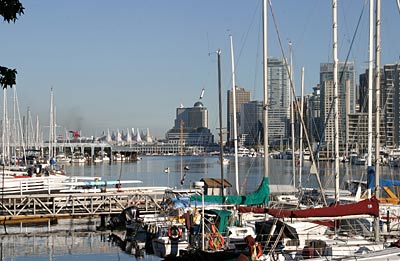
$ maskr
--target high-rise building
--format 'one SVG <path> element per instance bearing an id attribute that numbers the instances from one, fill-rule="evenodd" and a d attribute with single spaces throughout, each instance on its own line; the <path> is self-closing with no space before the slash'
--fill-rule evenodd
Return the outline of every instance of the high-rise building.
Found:
<path id="1" fill-rule="evenodd" d="M 348 115 L 355 112 L 355 75 L 354 62 L 338 62 L 338 73 L 337 77 L 338 81 L 338 96 L 336 100 L 338 102 L 339 114 L 339 146 L 342 151 L 346 149 L 346 142 L 348 139 Z M 321 98 L 320 104 L 321 108 L 321 117 L 323 120 L 320 126 L 320 134 L 323 134 L 324 140 L 323 141 L 325 145 L 333 147 L 334 135 L 334 102 L 333 69 L 333 63 L 324 63 L 320 65 L 320 76 Z"/>
<path id="2" fill-rule="evenodd" d="M 231 89 L 227 91 L 227 141 L 231 143 L 234 139 L 234 128 L 233 121 L 234 123 L 233 116 L 234 114 L 233 109 L 233 92 Z M 251 92 L 248 90 L 236 86 L 235 88 L 236 100 L 236 107 L 237 125 L 237 129 L 239 132 L 240 125 L 241 116 L 240 113 L 241 105 L 250 101 Z"/>
<path id="3" fill-rule="evenodd" d="M 313 87 L 313 92 L 310 98 L 309 103 L 309 132 L 310 130 L 312 140 L 315 141 L 319 142 L 320 140 L 321 135 L 320 130 L 321 123 L 324 119 L 321 119 L 321 112 L 320 99 L 321 101 L 320 85 L 318 84 L 317 86 Z"/>
<path id="4" fill-rule="evenodd" d="M 290 117 L 290 89 L 286 67 L 284 60 L 280 58 L 268 58 L 267 62 L 268 64 L 268 103 L 269 107 L 268 114 L 268 131 L 269 135 L 268 139 L 270 144 L 279 144 L 284 139 L 289 139 L 288 125 Z"/>
<path id="5" fill-rule="evenodd" d="M 381 89 L 381 93 L 382 97 L 381 101 L 381 108 L 383 108 L 383 112 L 385 120 L 385 145 L 389 147 L 396 147 L 400 146 L 400 64 L 389 64 L 384 66 L 384 78 L 383 85 Z"/>
<path id="6" fill-rule="evenodd" d="M 369 85 L 368 76 L 369 70 L 367 69 L 364 73 L 359 76 L 358 100 L 357 111 L 360 112 L 350 116 L 349 135 L 349 142 L 352 146 L 357 145 L 357 151 L 366 151 L 368 144 L 365 140 L 367 140 L 368 136 L 368 99 Z M 380 110 L 380 145 L 388 145 L 393 137 L 387 138 L 385 131 L 385 123 L 386 121 L 382 110 Z M 375 144 L 376 132 L 375 126 L 376 124 L 375 115 L 376 117 L 376 87 L 374 83 L 373 85 L 372 112 L 373 144 Z M 380 92 L 380 102 L 381 108 L 385 108 L 387 106 L 382 107 L 382 104 L 386 104 L 385 100 L 387 100 L 383 98 L 386 92 L 386 88 L 384 82 L 384 77 L 381 77 Z M 363 133 L 357 129 L 362 129 L 363 126 L 359 127 L 356 125 L 363 125 L 367 125 L 365 133 Z M 352 125 L 357 126 L 356 130 L 352 129 Z M 355 119 L 358 120 L 354 123 Z"/>
<path id="7" fill-rule="evenodd" d="M 263 121 L 264 123 L 263 114 L 263 103 L 260 101 L 250 101 L 250 102 L 242 104 L 240 110 L 241 114 L 240 131 L 241 137 L 245 137 L 245 141 L 240 141 L 247 146 L 250 145 L 250 146 L 259 144 L 263 144 Z"/>
<path id="8" fill-rule="evenodd" d="M 166 137 L 169 143 L 182 143 L 186 145 L 191 145 L 206 146 L 214 143 L 214 138 L 211 132 L 208 128 L 208 112 L 207 108 L 203 106 L 202 102 L 196 102 L 193 107 L 186 108 L 182 105 L 176 109 L 176 117 L 174 127 L 167 132 Z"/>

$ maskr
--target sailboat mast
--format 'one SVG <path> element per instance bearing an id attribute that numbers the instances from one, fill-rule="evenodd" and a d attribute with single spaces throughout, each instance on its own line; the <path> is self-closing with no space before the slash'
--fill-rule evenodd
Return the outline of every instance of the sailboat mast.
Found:
<path id="1" fill-rule="evenodd" d="M 368 169 L 373 167 L 372 166 L 372 134 L 373 136 L 372 129 L 372 105 L 373 105 L 372 101 L 373 89 L 372 91 L 373 85 L 373 30 L 373 22 L 374 4 L 372 0 L 370 2 L 369 16 L 370 14 L 369 25 L 369 46 L 368 50 L 369 54 L 368 61 L 369 61 L 368 74 L 368 155 L 367 159 Z"/>
<path id="2" fill-rule="evenodd" d="M 339 124 L 338 101 L 338 66 L 337 43 L 337 1 L 333 0 L 332 10 L 333 12 L 333 79 L 334 101 L 334 163 L 335 169 L 334 167 L 335 179 L 335 198 L 336 202 L 340 202 L 339 183 L 339 135 L 338 137 L 339 129 Z"/>
<path id="3" fill-rule="evenodd" d="M 232 75 L 232 91 L 233 121 L 233 126 L 234 148 L 235 168 L 235 180 L 236 194 L 239 195 L 239 190 L 238 169 L 238 157 L 237 150 L 238 152 L 237 131 L 237 119 L 236 114 L 237 110 L 236 105 L 236 92 L 235 75 L 234 58 L 233 45 L 232 34 L 230 34 L 231 57 Z"/>
<path id="4" fill-rule="evenodd" d="M 299 146 L 299 153 L 300 151 L 299 158 L 299 179 L 298 184 L 299 182 L 299 188 L 303 187 L 302 186 L 302 176 L 303 156 L 303 131 L 302 120 L 300 123 L 300 130 Z M 300 108 L 300 117 L 303 117 L 303 113 L 304 93 L 304 67 L 302 67 L 301 74 L 301 89 Z"/>
<path id="5" fill-rule="evenodd" d="M 375 59 L 375 86 L 376 90 L 375 101 L 376 105 L 375 120 L 375 131 L 376 129 L 375 142 L 375 195 L 379 200 L 380 196 L 380 185 L 379 181 L 380 177 L 380 120 L 380 60 L 381 56 L 380 35 L 380 26 L 381 22 L 380 13 L 381 11 L 380 0 L 376 0 L 376 35 L 375 50 L 376 54 Z M 379 242 L 379 217 L 375 219 L 375 241 Z"/>
<path id="6" fill-rule="evenodd" d="M 291 139 L 292 159 L 292 170 L 293 186 L 295 189 L 296 185 L 296 164 L 295 149 L 294 120 L 294 103 L 296 99 L 293 94 L 291 90 L 289 93 L 290 109 L 290 115 L 291 135 Z M 289 81 L 289 85 L 292 85 L 293 81 L 293 52 L 292 43 L 290 40 L 289 42 L 290 60 Z M 291 88 L 293 86 L 290 86 L 290 90 Z"/>
<path id="7" fill-rule="evenodd" d="M 29 135 L 30 133 L 29 128 L 31 125 L 31 123 L 30 108 L 28 105 L 27 110 L 26 118 L 25 135 L 25 141 L 27 148 L 30 148 L 30 139 Z"/>
<path id="8" fill-rule="evenodd" d="M 39 118 L 37 114 L 36 119 L 36 133 L 35 138 L 34 149 L 38 149 L 39 148 L 41 144 L 40 143 L 40 133 L 39 122 Z"/>
<path id="9" fill-rule="evenodd" d="M 50 160 L 53 156 L 53 133 L 53 115 L 53 88 L 51 88 L 50 99 L 50 116 L 49 133 L 49 158 Z"/>
<path id="10" fill-rule="evenodd" d="M 6 131 L 7 113 L 6 114 L 7 106 L 7 88 L 3 88 L 3 113 L 2 132 L 2 151 L 1 162 L 3 165 L 4 166 L 6 165 L 5 160 L 6 162 L 6 137 L 5 135 Z M 3 172 L 3 176 L 4 178 L 4 174 Z M 4 185 L 4 182 L 3 183 Z"/>
<path id="11" fill-rule="evenodd" d="M 20 143 L 16 141 L 18 141 L 17 121 L 16 119 L 17 111 L 17 107 L 16 109 L 17 104 L 16 93 L 16 87 L 14 87 L 13 90 L 13 115 L 12 138 L 12 143 L 13 145 L 11 150 L 12 152 L 11 156 L 14 156 L 16 161 L 17 158 L 19 158 L 19 155 L 16 155 L 16 148 L 17 144 L 20 145 Z M 15 165 L 15 162 L 14 163 Z"/>
<path id="12" fill-rule="evenodd" d="M 381 21 L 380 14 L 381 10 L 380 9 L 380 0 L 376 0 L 376 41 L 375 46 L 376 50 L 375 65 L 375 89 L 376 93 L 375 102 L 376 106 L 375 123 L 376 136 L 375 145 L 375 172 L 376 176 L 375 185 L 375 194 L 378 199 L 380 196 L 380 191 L 379 182 L 380 170 L 379 166 L 380 162 L 380 115 L 381 110 L 380 105 L 380 61 L 381 57 L 380 32 Z"/>
<path id="13" fill-rule="evenodd" d="M 224 197 L 224 182 L 223 163 L 223 138 L 222 119 L 222 95 L 221 76 L 221 50 L 219 49 L 217 50 L 218 64 L 218 81 L 219 101 L 219 121 L 220 147 L 220 158 L 221 184 L 221 195 L 223 199 Z"/>
<path id="14" fill-rule="evenodd" d="M 268 103 L 268 77 L 267 54 L 267 0 L 263 0 L 263 79 L 264 95 L 263 99 L 264 115 L 263 113 L 264 121 L 264 176 L 266 179 L 269 175 L 269 163 L 268 140 L 268 108 L 269 104 Z"/>
<path id="15" fill-rule="evenodd" d="M 181 118 L 180 125 L 180 167 L 181 183 L 183 180 L 183 160 L 184 148 L 183 137 L 183 133 L 184 123 L 182 119 Z M 138 129 L 137 135 L 139 135 L 139 131 Z"/>

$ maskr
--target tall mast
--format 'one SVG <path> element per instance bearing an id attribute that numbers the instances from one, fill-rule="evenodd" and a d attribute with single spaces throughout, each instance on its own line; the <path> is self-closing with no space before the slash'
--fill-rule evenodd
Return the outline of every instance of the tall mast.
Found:
<path id="1" fill-rule="evenodd" d="M 298 181 L 300 190 L 302 187 L 302 176 L 303 156 L 303 130 L 302 121 L 300 121 L 300 128 L 299 150 L 300 154 L 299 155 L 299 181 Z M 304 93 L 304 67 L 302 67 L 301 74 L 301 89 L 300 108 L 300 117 L 303 117 L 303 113 Z"/>
<path id="2" fill-rule="evenodd" d="M 49 133 L 49 158 L 50 160 L 53 156 L 53 134 L 54 136 L 53 127 L 53 120 L 54 122 L 53 116 L 54 118 L 53 109 L 53 88 L 51 88 L 50 99 L 50 116 Z"/>
<path id="3" fill-rule="evenodd" d="M 57 126 L 58 128 L 57 123 L 57 113 L 56 106 L 54 106 L 53 117 L 53 139 L 54 143 L 53 148 L 53 157 L 55 157 L 57 153 Z"/>
<path id="4" fill-rule="evenodd" d="M 2 132 L 2 163 L 4 167 L 6 164 L 6 137 L 5 132 L 6 134 L 7 113 L 7 88 L 3 88 L 3 113 Z M 3 172 L 3 176 L 4 178 L 4 174 Z"/>
<path id="5" fill-rule="evenodd" d="M 372 168 L 372 134 L 373 136 L 372 129 L 372 108 L 373 102 L 372 104 L 373 94 L 373 30 L 373 23 L 374 5 L 373 0 L 370 0 L 369 19 L 369 46 L 368 51 L 369 55 L 368 59 L 369 63 L 368 72 L 368 155 L 367 159 L 368 169 Z"/>
<path id="6" fill-rule="evenodd" d="M 263 76 L 264 98 L 263 96 L 264 118 L 264 176 L 266 179 L 269 175 L 269 164 L 268 159 L 269 161 L 268 142 L 268 108 L 269 104 L 268 103 L 268 77 L 267 54 L 267 0 L 263 0 Z"/>
<path id="7" fill-rule="evenodd" d="M 339 135 L 338 137 L 339 129 L 339 124 L 338 101 L 338 66 L 337 43 L 337 1 L 333 0 L 333 4 L 332 8 L 333 14 L 333 82 L 334 98 L 333 96 L 334 102 L 334 161 L 335 169 L 334 167 L 335 179 L 335 198 L 336 202 L 340 202 L 339 183 Z"/>
<path id="8" fill-rule="evenodd" d="M 376 105 L 375 120 L 375 128 L 376 132 L 375 139 L 375 196 L 380 199 L 380 185 L 379 181 L 380 177 L 380 120 L 380 57 L 381 59 L 380 30 L 381 22 L 380 13 L 381 11 L 380 0 L 376 0 L 376 35 L 375 50 L 376 54 L 375 59 L 375 86 L 376 90 L 375 101 Z M 375 223 L 375 240 L 379 242 L 379 218 L 376 218 Z"/>
<path id="9" fill-rule="evenodd" d="M 221 195 L 223 199 L 224 197 L 224 182 L 223 163 L 223 138 L 222 119 L 222 95 L 221 76 L 221 50 L 219 49 L 217 50 L 218 64 L 218 82 L 219 102 L 219 121 L 220 147 L 220 161 L 221 181 Z"/>
<path id="10" fill-rule="evenodd" d="M 15 160 L 20 156 L 16 154 L 16 148 L 17 144 L 20 145 L 18 138 L 18 132 L 16 116 L 17 114 L 17 107 L 16 91 L 16 87 L 14 87 L 13 90 L 13 117 L 12 136 L 12 143 L 13 145 L 11 151 L 12 149 L 12 153 L 11 155 L 15 157 Z M 14 163 L 15 165 L 15 162 Z"/>
<path id="11" fill-rule="evenodd" d="M 184 122 L 181 118 L 180 125 L 180 169 L 181 179 L 181 183 L 183 183 L 183 161 L 184 147 L 183 134 Z M 139 131 L 138 129 L 137 135 L 139 135 Z"/>
<path id="12" fill-rule="evenodd" d="M 295 149 L 294 120 L 294 109 L 293 104 L 295 101 L 295 97 L 293 97 L 293 95 L 292 91 L 289 92 L 290 110 L 290 114 L 291 134 L 291 139 L 292 159 L 292 169 L 293 187 L 296 187 L 296 168 Z M 290 60 L 289 81 L 290 90 L 291 90 L 293 81 L 293 57 L 292 53 L 293 53 L 292 43 L 293 42 L 289 41 Z"/>
<path id="13" fill-rule="evenodd" d="M 234 135 L 233 133 L 234 141 L 234 148 L 235 168 L 235 180 L 236 192 L 238 196 L 239 194 L 239 189 L 238 170 L 238 157 L 237 150 L 238 152 L 237 133 L 237 122 L 236 111 L 237 113 L 236 104 L 236 92 L 235 75 L 234 58 L 233 45 L 232 34 L 230 34 L 231 57 L 232 75 L 232 93 L 233 113 L 233 129 Z"/>
<path id="14" fill-rule="evenodd" d="M 36 132 L 34 145 L 34 149 L 37 149 L 42 145 L 40 141 L 40 133 L 39 122 L 39 118 L 37 114 L 36 119 Z"/>
<path id="15" fill-rule="evenodd" d="M 30 132 L 29 128 L 31 125 L 31 121 L 30 108 L 28 105 L 27 110 L 26 122 L 25 131 L 25 137 L 26 141 L 25 139 L 26 147 L 29 148 L 30 148 L 30 141 L 29 136 Z"/>

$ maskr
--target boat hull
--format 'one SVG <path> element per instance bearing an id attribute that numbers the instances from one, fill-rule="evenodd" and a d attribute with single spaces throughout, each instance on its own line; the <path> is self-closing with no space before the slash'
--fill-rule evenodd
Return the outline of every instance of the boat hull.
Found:
<path id="1" fill-rule="evenodd" d="M 171 240 L 167 237 L 158 237 L 160 238 L 153 239 L 152 242 L 153 250 L 155 255 L 161 257 L 176 257 L 180 255 L 180 251 L 188 248 L 188 241 L 184 240 Z"/>

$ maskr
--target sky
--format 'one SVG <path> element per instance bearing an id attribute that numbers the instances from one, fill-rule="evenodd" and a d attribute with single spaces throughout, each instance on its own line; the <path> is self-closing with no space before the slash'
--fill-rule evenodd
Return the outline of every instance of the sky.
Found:
<path id="1" fill-rule="evenodd" d="M 174 123 L 176 108 L 180 106 L 191 107 L 197 101 L 203 88 L 205 92 L 202 102 L 209 110 L 209 128 L 216 135 L 218 124 L 218 103 L 217 50 L 221 48 L 221 66 L 222 94 L 224 122 L 226 117 L 226 91 L 232 87 L 231 74 L 231 62 L 229 34 L 232 34 L 234 50 L 236 85 L 251 90 L 253 100 L 262 100 L 262 0 L 206 0 L 200 1 L 172 0 L 168 1 L 156 0 L 141 1 L 137 0 L 84 0 L 46 0 L 34 1 L 20 0 L 26 11 L 15 23 L 0 22 L 0 65 L 18 70 L 16 89 L 21 117 L 27 114 L 28 107 L 33 118 L 38 117 L 44 132 L 50 122 L 50 89 L 53 89 L 58 134 L 70 130 L 79 130 L 83 136 L 97 136 L 108 129 L 112 131 L 130 128 L 149 129 L 152 136 L 161 139 Z M 268 57 L 289 57 L 289 41 L 293 47 L 293 62 L 296 94 L 300 94 L 300 73 L 303 66 L 305 71 L 305 93 L 309 93 L 319 82 L 319 68 L 321 63 L 332 62 L 332 1 L 310 0 L 272 0 L 272 11 L 268 9 Z M 359 0 L 345 1 L 338 0 L 338 57 L 341 62 L 347 57 L 356 64 L 356 75 L 363 73 L 368 66 L 368 31 L 369 7 L 368 1 Z M 382 59 L 381 64 L 398 63 L 400 53 L 399 40 L 400 14 L 395 0 L 383 0 L 382 5 Z M 11 90 L 7 92 L 8 105 L 12 104 Z M 361 16 L 360 23 L 356 34 L 357 22 Z M 354 42 L 350 49 L 353 36 Z"/>

